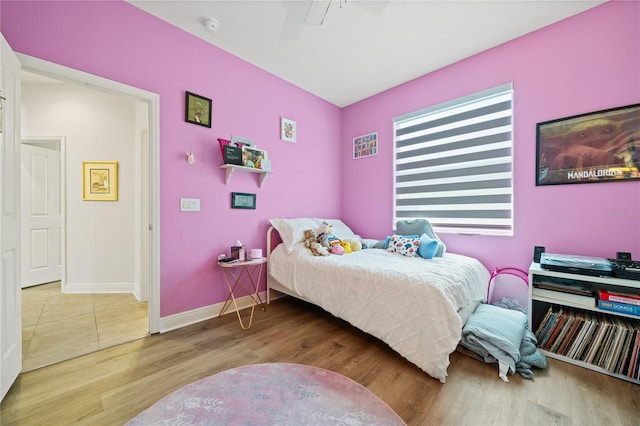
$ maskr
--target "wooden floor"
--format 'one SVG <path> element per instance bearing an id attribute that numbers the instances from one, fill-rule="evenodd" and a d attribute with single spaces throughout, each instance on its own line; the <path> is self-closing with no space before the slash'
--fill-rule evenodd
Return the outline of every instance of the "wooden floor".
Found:
<path id="1" fill-rule="evenodd" d="M 452 354 L 447 383 L 443 384 L 427 375 L 391 350 L 384 344 L 315 307 L 289 298 L 273 301 L 265 312 L 257 311 L 250 331 L 241 330 L 235 315 L 231 314 L 160 335 L 151 336 L 20 375 L 2 403 L 0 423 L 4 425 L 121 425 L 169 393 L 194 381 L 230 368 L 253 363 L 284 362 L 308 364 L 338 372 L 362 384 L 382 399 L 410 425 L 638 425 L 640 418 L 640 386 L 555 360 L 550 360 L 547 370 L 537 370 L 534 381 L 511 375 L 509 384 L 498 379 L 497 367 L 485 364 L 456 352 Z"/>
<path id="2" fill-rule="evenodd" d="M 147 302 L 138 302 L 133 294 L 62 294 L 59 281 L 22 289 L 22 325 L 23 371 L 28 371 L 143 337 L 148 335 L 148 311 Z"/>

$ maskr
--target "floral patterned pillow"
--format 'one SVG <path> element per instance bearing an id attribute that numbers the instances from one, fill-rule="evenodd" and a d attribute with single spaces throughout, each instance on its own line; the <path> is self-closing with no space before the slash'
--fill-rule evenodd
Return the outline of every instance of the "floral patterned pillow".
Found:
<path id="1" fill-rule="evenodd" d="M 392 235 L 388 246 L 387 251 L 393 253 L 398 253 L 410 257 L 416 256 L 417 251 L 420 245 L 420 236 L 410 236 Z"/>

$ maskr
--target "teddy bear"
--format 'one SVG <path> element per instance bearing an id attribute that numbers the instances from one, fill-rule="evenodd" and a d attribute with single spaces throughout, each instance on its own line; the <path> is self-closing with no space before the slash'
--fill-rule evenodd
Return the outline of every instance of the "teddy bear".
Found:
<path id="1" fill-rule="evenodd" d="M 304 230 L 304 240 L 303 240 L 305 247 L 309 248 L 314 256 L 326 256 L 330 255 L 329 251 L 318 242 L 315 231 L 311 229 Z"/>

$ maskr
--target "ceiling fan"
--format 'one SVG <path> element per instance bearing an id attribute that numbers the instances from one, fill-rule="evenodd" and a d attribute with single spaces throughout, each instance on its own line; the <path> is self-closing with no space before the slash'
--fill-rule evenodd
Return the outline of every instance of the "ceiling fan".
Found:
<path id="1" fill-rule="evenodd" d="M 345 3 L 345 6 L 348 0 L 310 0 L 306 15 L 305 14 L 304 25 L 322 25 L 326 17 L 331 6 L 334 2 L 338 3 L 341 9 Z M 385 9 L 390 0 L 369 0 L 365 1 L 354 1 L 354 3 L 367 10 L 375 15 L 381 15 Z"/>
<path id="2" fill-rule="evenodd" d="M 305 17 L 304 21 L 306 25 L 322 25 L 330 7 L 333 0 L 311 0 L 310 4 Z M 343 0 L 338 0 L 341 6 Z"/>

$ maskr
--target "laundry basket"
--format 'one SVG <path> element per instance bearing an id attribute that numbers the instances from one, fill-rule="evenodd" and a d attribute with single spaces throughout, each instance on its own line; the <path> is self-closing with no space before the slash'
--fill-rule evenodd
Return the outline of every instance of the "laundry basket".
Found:
<path id="1" fill-rule="evenodd" d="M 528 291 L 529 281 L 527 272 L 517 268 L 510 267 L 504 268 L 494 268 L 490 275 L 487 294 L 487 304 L 516 303 L 520 305 L 526 314 L 528 307 Z"/>

